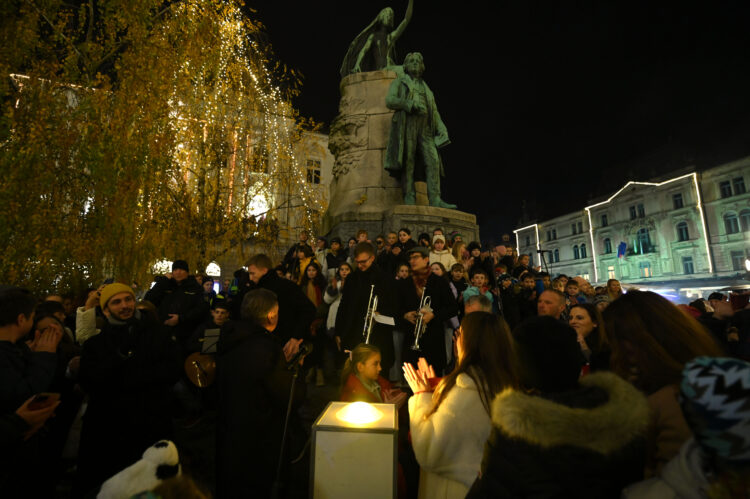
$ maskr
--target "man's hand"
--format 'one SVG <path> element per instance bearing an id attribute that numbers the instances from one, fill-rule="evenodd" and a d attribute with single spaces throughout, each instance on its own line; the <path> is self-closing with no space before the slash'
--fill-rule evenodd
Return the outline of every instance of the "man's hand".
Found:
<path id="1" fill-rule="evenodd" d="M 92 290 L 89 294 L 87 298 L 86 302 L 84 306 L 84 310 L 88 310 L 97 306 L 98 306 L 100 301 L 101 291 L 104 288 L 104 284 L 96 290 Z"/>
<path id="2" fill-rule="evenodd" d="M 430 322 L 435 316 L 433 312 L 429 311 L 426 309 L 422 309 L 423 315 L 422 319 L 424 324 L 426 324 Z"/>
<path id="3" fill-rule="evenodd" d="M 25 433 L 24 438 L 26 440 L 42 427 L 47 420 L 53 415 L 55 410 L 60 403 L 59 400 L 49 405 L 39 409 L 33 410 L 28 407 L 35 397 L 33 396 L 26 400 L 23 405 L 16 410 L 16 414 L 20 417 L 29 425 L 30 429 Z"/>
<path id="4" fill-rule="evenodd" d="M 53 323 L 42 331 L 36 343 L 34 351 L 37 352 L 44 352 L 55 353 L 63 335 L 62 327 L 58 323 Z"/>
<path id="5" fill-rule="evenodd" d="M 164 321 L 164 325 L 171 326 L 176 326 L 179 322 L 179 315 L 177 314 L 168 314 L 170 318 Z"/>
<path id="6" fill-rule="evenodd" d="M 286 361 L 288 362 L 298 353 L 300 344 L 303 342 L 303 339 L 298 339 L 292 338 L 283 346 L 283 351 Z M 300 359 L 300 364 L 301 364 L 303 359 Z"/>
<path id="7" fill-rule="evenodd" d="M 417 316 L 417 312 L 415 311 L 411 311 L 405 314 L 404 315 L 404 319 L 413 324 L 416 324 Z"/>

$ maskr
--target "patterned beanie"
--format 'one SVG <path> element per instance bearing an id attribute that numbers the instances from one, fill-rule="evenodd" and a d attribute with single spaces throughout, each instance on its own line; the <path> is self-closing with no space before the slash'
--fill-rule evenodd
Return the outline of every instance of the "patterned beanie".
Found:
<path id="1" fill-rule="evenodd" d="M 687 363 L 682 373 L 682 380 L 680 388 L 682 410 L 689 425 L 693 431 L 695 439 L 704 451 L 709 455 L 724 461 L 739 464 L 750 463 L 750 363 L 741 360 L 728 358 L 699 357 Z"/>

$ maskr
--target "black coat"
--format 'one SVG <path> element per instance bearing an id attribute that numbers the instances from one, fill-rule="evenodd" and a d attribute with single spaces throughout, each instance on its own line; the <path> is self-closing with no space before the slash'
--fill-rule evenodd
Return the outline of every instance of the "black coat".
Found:
<path id="1" fill-rule="evenodd" d="M 101 332 L 84 343 L 80 364 L 79 382 L 89 396 L 88 407 L 83 419 L 79 458 L 80 492 L 84 493 L 139 459 L 144 451 L 157 440 L 172 438 L 171 389 L 183 371 L 180 350 L 168 330 L 137 311 L 135 316 L 125 323 L 114 324 L 107 322 Z"/>
<path id="2" fill-rule="evenodd" d="M 218 346 L 217 361 L 217 386 L 219 401 L 217 420 L 217 451 L 216 455 L 217 497 L 226 498 L 268 497 L 275 476 L 279 450 L 281 445 L 283 426 L 292 380 L 292 372 L 287 369 L 282 350 L 283 344 L 275 334 L 245 321 L 234 321 L 224 325 Z M 305 399 L 305 384 L 299 381 L 295 388 L 294 407 L 299 407 Z M 298 424 L 296 419 L 290 422 L 293 436 Z M 287 450 L 284 454 L 289 457 L 299 449 Z"/>
<path id="3" fill-rule="evenodd" d="M 315 318 L 316 308 L 295 283 L 287 279 L 280 277 L 270 268 L 267 273 L 258 280 L 257 287 L 273 291 L 277 296 L 279 307 L 279 321 L 274 335 L 284 343 L 291 338 L 310 339 L 310 325 Z"/>
<path id="4" fill-rule="evenodd" d="M 203 289 L 193 276 L 189 276 L 184 280 L 178 283 L 175 279 L 161 279 L 145 295 L 144 300 L 149 301 L 157 307 L 158 316 L 161 322 L 169 319 L 169 314 L 179 314 L 179 323 L 172 327 L 172 333 L 177 339 L 180 344 L 184 343 L 197 326 L 207 319 L 210 308 L 203 298 Z"/>
<path id="5" fill-rule="evenodd" d="M 13 413 L 32 395 L 49 390 L 55 376 L 58 357 L 56 353 L 42 352 L 32 352 L 24 342 L 14 343 L 7 341 L 0 341 L 0 413 Z"/>
<path id="6" fill-rule="evenodd" d="M 446 352 L 444 322 L 458 314 L 458 305 L 446 279 L 430 274 L 427 280 L 425 291 L 425 296 L 431 297 L 431 304 L 435 317 L 427 324 L 427 328 L 420 341 L 421 351 L 415 351 L 411 349 L 414 343 L 414 333 L 415 325 L 404 319 L 405 313 L 418 310 L 421 296 L 417 292 L 413 279 L 399 280 L 397 286 L 398 311 L 397 322 L 400 331 L 405 332 L 404 361 L 416 363 L 419 357 L 425 357 L 439 376 L 446 365 Z"/>
<path id="7" fill-rule="evenodd" d="M 520 391 L 506 391 L 497 396 L 492 407 L 492 431 L 485 448 L 480 477 L 473 485 L 466 498 L 619 498 L 621 489 L 629 484 L 642 479 L 645 459 L 645 437 L 650 420 L 649 406 L 644 396 L 630 384 L 611 373 L 601 372 L 581 378 L 580 388 L 572 392 L 542 396 L 529 395 Z"/>
<path id="8" fill-rule="evenodd" d="M 373 264 L 370 268 L 364 271 L 357 269 L 347 277 L 338 309 L 335 326 L 335 335 L 342 338 L 342 347 L 351 350 L 359 344 L 364 342 L 363 334 L 365 318 L 372 285 L 376 286 L 372 294 L 378 297 L 377 312 L 381 315 L 395 318 L 397 311 L 394 299 L 394 286 L 395 280 L 385 274 L 377 265 Z M 394 360 L 393 335 L 394 326 L 387 325 L 374 321 L 369 342 L 381 349 L 381 364 L 383 371 L 386 375 Z"/>

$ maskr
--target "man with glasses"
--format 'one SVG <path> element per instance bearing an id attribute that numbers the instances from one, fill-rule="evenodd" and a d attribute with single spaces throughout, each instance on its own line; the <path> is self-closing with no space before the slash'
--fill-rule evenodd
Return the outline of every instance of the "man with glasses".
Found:
<path id="1" fill-rule="evenodd" d="M 393 326 L 388 319 L 394 316 L 395 303 L 393 299 L 393 279 L 382 271 L 376 263 L 375 249 L 371 243 L 361 242 L 354 247 L 354 259 L 355 271 L 348 276 L 343 291 L 335 326 L 337 344 L 341 350 L 351 350 L 359 344 L 364 342 L 363 335 L 365 318 L 371 293 L 378 298 L 377 311 L 380 320 L 373 320 L 370 342 L 381 350 L 381 364 L 383 372 L 388 372 L 394 360 Z"/>

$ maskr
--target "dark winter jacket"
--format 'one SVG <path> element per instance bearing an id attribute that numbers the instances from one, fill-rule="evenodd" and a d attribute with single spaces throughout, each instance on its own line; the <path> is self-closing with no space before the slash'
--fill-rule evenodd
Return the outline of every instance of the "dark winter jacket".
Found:
<path id="1" fill-rule="evenodd" d="M 649 406 L 644 396 L 634 387 L 612 373 L 600 372 L 583 377 L 575 391 L 547 396 L 536 396 L 508 389 L 497 396 L 492 407 L 493 430 L 485 448 L 480 477 L 473 486 L 466 498 L 618 498 L 622 487 L 642 479 L 644 462 L 644 443 L 650 419 Z"/>
<path id="2" fill-rule="evenodd" d="M 175 279 L 163 279 L 159 281 L 146 293 L 144 300 L 149 301 L 157 307 L 158 317 L 162 322 L 168 319 L 170 314 L 179 314 L 179 323 L 172 327 L 172 333 L 177 339 L 179 343 L 183 344 L 198 325 L 208 317 L 209 307 L 203 298 L 203 289 L 193 276 L 189 276 L 184 280 L 178 283 Z"/>
<path id="3" fill-rule="evenodd" d="M 310 338 L 310 325 L 315 318 L 316 308 L 305 295 L 299 286 L 290 280 L 279 277 L 273 270 L 269 270 L 265 275 L 260 278 L 257 287 L 273 291 L 277 296 L 279 307 L 279 321 L 274 335 L 284 343 L 291 338 Z"/>
<path id="4" fill-rule="evenodd" d="M 12 413 L 30 397 L 35 394 L 48 391 L 55 376 L 57 361 L 57 354 L 45 352 L 32 352 L 24 342 L 12 343 L 8 341 L 0 341 L 0 413 Z"/>
<path id="5" fill-rule="evenodd" d="M 434 367 L 436 373 L 441 373 L 447 362 L 446 355 L 444 322 L 457 315 L 458 311 L 458 305 L 446 279 L 431 274 L 427 279 L 424 295 L 431 297 L 431 304 L 435 317 L 427 324 L 427 328 L 419 343 L 421 348 L 421 352 L 416 352 L 410 348 L 414 343 L 414 333 L 415 325 L 404 319 L 405 313 L 418 310 L 421 297 L 417 292 L 412 278 L 397 281 L 397 296 L 399 309 L 396 319 L 396 323 L 399 329 L 405 333 L 405 341 L 407 346 L 404 350 L 405 360 L 416 363 L 419 357 L 426 357 L 428 363 Z"/>
<path id="6" fill-rule="evenodd" d="M 227 498 L 268 497 L 274 480 L 283 430 L 283 426 L 292 380 L 292 372 L 286 369 L 286 364 L 282 350 L 283 344 L 275 333 L 270 333 L 261 327 L 244 321 L 233 321 L 224 325 L 218 345 L 217 362 L 217 385 L 219 400 L 217 420 L 217 497 Z M 297 383 L 292 407 L 299 407 L 305 398 L 305 383 Z M 298 434 L 294 430 L 299 427 L 295 418 L 291 423 L 290 434 Z M 298 449 L 287 449 L 285 456 L 297 455 Z"/>
<path id="7" fill-rule="evenodd" d="M 124 323 L 110 319 L 99 334 L 89 339 L 84 345 L 80 363 L 79 382 L 89 396 L 88 408 L 84 416 L 80 447 L 79 470 L 86 491 L 139 459 L 144 451 L 157 440 L 172 438 L 172 422 L 170 410 L 171 390 L 183 371 L 179 348 L 167 329 L 151 321 L 147 315 L 136 312 L 135 316 Z"/>

